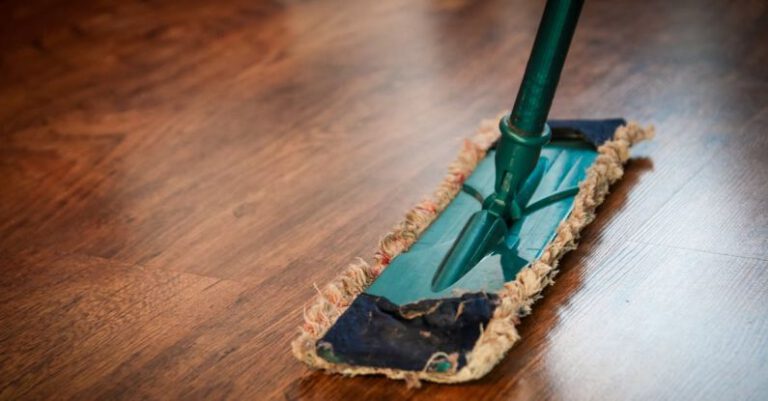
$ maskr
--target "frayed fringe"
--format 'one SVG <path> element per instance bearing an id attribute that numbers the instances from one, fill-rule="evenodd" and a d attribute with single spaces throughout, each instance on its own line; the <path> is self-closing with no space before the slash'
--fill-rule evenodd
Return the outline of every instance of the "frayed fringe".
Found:
<path id="1" fill-rule="evenodd" d="M 541 291 L 553 282 L 559 260 L 565 253 L 576 248 L 581 230 L 594 219 L 596 207 L 603 202 L 609 191 L 609 186 L 623 176 L 623 164 L 629 159 L 629 148 L 634 144 L 654 137 L 654 127 L 641 128 L 637 123 L 630 123 L 617 129 L 612 140 L 599 147 L 597 160 L 589 169 L 586 177 L 580 184 L 571 214 L 559 226 L 555 237 L 537 260 L 519 272 L 515 280 L 506 284 L 498 294 L 501 302 L 467 358 L 467 364 L 457 372 L 445 373 L 423 371 L 417 372 L 329 363 L 316 354 L 315 344 L 358 295 L 365 290 L 388 265 L 392 259 L 410 247 L 460 191 L 462 185 L 498 138 L 497 120 L 484 120 L 475 134 L 464 142 L 457 159 L 449 165 L 448 173 L 431 197 L 422 201 L 406 214 L 405 219 L 381 239 L 372 265 L 359 258 L 350 265 L 330 283 L 318 291 L 318 295 L 304 308 L 304 322 L 299 336 L 292 344 L 292 351 L 297 358 L 312 367 L 351 376 L 363 374 L 383 374 L 390 378 L 405 380 L 409 387 L 418 387 L 421 380 L 448 383 L 464 382 L 482 377 L 497 364 L 520 337 L 515 327 L 522 317 L 530 313 L 532 305 L 540 296 Z"/>

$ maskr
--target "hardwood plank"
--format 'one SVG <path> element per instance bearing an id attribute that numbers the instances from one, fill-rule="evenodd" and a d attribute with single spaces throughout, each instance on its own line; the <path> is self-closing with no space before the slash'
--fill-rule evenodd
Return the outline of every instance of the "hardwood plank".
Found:
<path id="1" fill-rule="evenodd" d="M 242 289 L 239 284 L 186 274 L 170 273 L 107 261 L 99 258 L 48 254 L 45 265 L 35 267 L 44 270 L 43 278 L 34 277 L 36 286 L 0 305 L 0 316 L 3 320 L 2 357 L 0 361 L 0 374 L 3 378 L 0 395 L 4 399 L 31 398 L 52 398 L 65 387 L 71 396 L 80 388 L 101 377 L 115 378 L 115 360 L 123 360 L 127 363 L 169 352 L 163 344 L 185 334 L 199 323 L 201 318 L 206 319 L 232 302 Z"/>
<path id="2" fill-rule="evenodd" d="M 345 378 L 310 372 L 290 356 L 288 345 L 300 323 L 303 302 L 356 256 L 369 257 L 380 236 L 439 182 L 462 141 L 483 119 L 511 106 L 526 61 L 543 3 L 518 1 L 368 1 L 316 0 L 299 2 L 183 1 L 28 0 L 0 2 L 0 399 L 649 399 L 761 399 L 766 393 L 765 314 L 768 176 L 764 130 L 768 107 L 767 4 L 763 1 L 587 1 L 552 111 L 555 118 L 622 116 L 657 125 L 657 140 L 633 149 L 635 157 L 583 236 L 580 249 L 563 260 L 560 278 L 520 328 L 523 339 L 485 380 L 458 386 L 427 385 L 417 391 L 380 378 Z"/>
<path id="3" fill-rule="evenodd" d="M 768 152 L 768 141 L 764 136 L 756 135 L 768 121 L 768 107 L 739 125 L 738 137 L 729 136 L 724 148 L 708 161 L 688 183 L 680 188 L 679 192 L 652 217 L 645 226 L 632 237 L 635 241 L 656 243 L 702 251 L 758 258 L 768 261 L 768 173 L 768 160 L 765 156 Z M 768 104 L 768 95 L 762 95 L 766 100 Z"/>

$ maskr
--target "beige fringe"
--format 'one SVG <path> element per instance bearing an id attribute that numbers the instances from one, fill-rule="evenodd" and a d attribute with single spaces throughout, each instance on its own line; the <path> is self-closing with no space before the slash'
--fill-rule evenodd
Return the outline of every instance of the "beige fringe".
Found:
<path id="1" fill-rule="evenodd" d="M 603 202 L 611 184 L 623 176 L 623 164 L 629 159 L 629 148 L 636 143 L 654 136 L 654 127 L 643 128 L 632 122 L 617 129 L 612 140 L 597 148 L 599 155 L 581 183 L 570 215 L 558 228 L 556 236 L 538 259 L 518 273 L 515 281 L 510 282 L 498 293 L 501 302 L 467 358 L 467 364 L 456 372 L 441 373 L 424 371 L 419 372 L 329 363 L 316 354 L 315 344 L 350 304 L 388 265 L 392 259 L 409 248 L 460 191 L 462 185 L 498 138 L 497 120 L 484 120 L 475 134 L 465 141 L 457 159 L 450 164 L 448 174 L 431 197 L 422 201 L 405 215 L 405 219 L 381 240 L 372 265 L 358 258 L 330 283 L 323 288 L 304 309 L 304 323 L 299 336 L 292 344 L 292 351 L 297 358 L 312 367 L 351 376 L 363 374 L 382 374 L 393 379 L 404 379 L 409 386 L 419 386 L 421 380 L 445 383 L 464 382 L 482 377 L 497 364 L 520 337 L 515 327 L 521 317 L 530 313 L 532 304 L 540 297 L 540 292 L 548 285 L 553 283 L 558 261 L 566 252 L 575 249 L 580 231 L 595 218 L 595 208 Z"/>

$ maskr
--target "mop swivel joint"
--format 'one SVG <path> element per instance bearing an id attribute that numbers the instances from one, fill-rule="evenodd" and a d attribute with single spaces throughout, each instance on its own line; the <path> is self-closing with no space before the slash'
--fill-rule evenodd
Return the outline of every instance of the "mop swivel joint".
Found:
<path id="1" fill-rule="evenodd" d="M 543 146 L 548 143 L 552 135 L 549 125 L 544 124 L 542 132 L 537 135 L 523 134 L 510 125 L 510 120 L 508 115 L 501 118 L 499 125 L 501 136 L 495 155 L 496 178 L 495 183 L 495 192 L 485 200 L 483 208 L 503 220 L 509 225 L 521 217 L 525 204 L 521 204 L 517 199 L 517 195 L 521 188 L 533 171 L 538 161 Z"/>
<path id="2" fill-rule="evenodd" d="M 523 135 L 510 125 L 509 116 L 504 116 L 500 122 L 501 137 L 495 155 L 496 176 L 495 181 L 495 192 L 485 199 L 482 209 L 471 216 L 439 267 L 432 281 L 432 291 L 440 291 L 449 287 L 465 275 L 481 260 L 496 249 L 499 243 L 503 241 L 510 227 L 523 216 L 526 205 L 528 201 L 527 196 L 518 197 L 522 188 L 531 176 L 538 162 L 542 148 L 551 138 L 551 129 L 545 123 L 541 133 L 537 135 Z"/>

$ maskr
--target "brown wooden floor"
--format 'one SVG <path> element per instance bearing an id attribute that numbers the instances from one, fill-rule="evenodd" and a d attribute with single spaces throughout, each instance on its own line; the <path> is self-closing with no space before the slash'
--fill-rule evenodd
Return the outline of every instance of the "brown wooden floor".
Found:
<path id="1" fill-rule="evenodd" d="M 480 120 L 512 105 L 543 3 L 538 1 L 405 0 L 371 1 L 145 1 L 29 0 L 0 2 L 0 399 L 275 399 L 279 400 L 764 399 L 768 396 L 768 74 L 768 5 L 765 1 L 587 1 L 552 113 L 554 117 L 625 117 L 657 125 L 658 139 L 634 150 L 635 158 L 584 236 L 581 248 L 564 259 L 559 279 L 521 326 L 522 340 L 484 380 L 457 386 L 426 385 L 417 391 L 380 378 L 343 378 L 310 372 L 289 353 L 304 302 L 354 256 L 370 256 L 379 237 L 440 180 L 462 141 Z"/>

